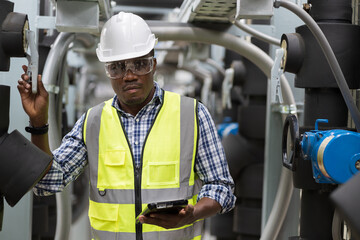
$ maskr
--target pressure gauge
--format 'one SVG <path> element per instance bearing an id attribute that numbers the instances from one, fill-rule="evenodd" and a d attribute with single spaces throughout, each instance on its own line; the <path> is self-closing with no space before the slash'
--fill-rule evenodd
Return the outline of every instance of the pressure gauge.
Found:
<path id="1" fill-rule="evenodd" d="M 285 121 L 283 129 L 282 142 L 282 157 L 283 165 L 293 171 L 294 171 L 296 166 L 295 161 L 299 158 L 300 154 L 300 147 L 299 130 L 298 121 L 296 116 L 292 114 L 288 115 Z"/>

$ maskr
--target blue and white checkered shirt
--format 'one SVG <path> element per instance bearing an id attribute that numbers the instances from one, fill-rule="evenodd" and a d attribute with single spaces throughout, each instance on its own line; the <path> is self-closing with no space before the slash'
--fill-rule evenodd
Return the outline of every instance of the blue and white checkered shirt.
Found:
<path id="1" fill-rule="evenodd" d="M 198 196 L 198 200 L 204 197 L 208 197 L 217 201 L 222 207 L 222 213 L 229 211 L 234 207 L 236 198 L 233 194 L 234 188 L 234 182 L 230 175 L 223 148 L 216 130 L 215 125 L 208 111 L 203 104 L 198 103 L 199 129 L 199 137 L 197 154 L 195 162 L 195 171 L 204 184 Z M 63 138 L 62 143 L 59 148 L 53 151 L 54 160 L 51 168 L 47 175 L 35 186 L 33 190 L 36 195 L 45 196 L 61 191 L 71 182 L 75 180 L 81 174 L 88 163 L 86 146 L 83 140 L 82 130 L 85 117 L 85 113 L 76 123 L 72 130 Z M 135 164 L 139 165 L 141 158 L 141 151 L 145 138 L 147 132 L 152 123 L 161 104 L 163 92 L 155 81 L 156 90 L 153 99 L 134 116 L 121 110 L 116 95 L 114 96 L 112 104 L 121 114 L 121 118 L 135 159 Z"/>

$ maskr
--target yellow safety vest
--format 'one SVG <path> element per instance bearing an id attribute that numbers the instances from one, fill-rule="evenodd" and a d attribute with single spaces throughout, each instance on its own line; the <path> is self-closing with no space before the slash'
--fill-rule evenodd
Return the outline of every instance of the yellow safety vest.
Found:
<path id="1" fill-rule="evenodd" d="M 198 131 L 197 104 L 196 100 L 173 93 L 165 91 L 161 107 L 146 137 L 142 152 L 141 167 L 136 168 L 129 143 L 121 122 L 120 113 L 111 105 L 112 99 L 96 106 L 87 112 L 84 127 L 84 140 L 87 146 L 90 178 L 89 216 L 93 239 L 114 239 L 118 240 L 127 239 L 146 240 L 161 239 L 165 240 L 188 239 L 201 239 L 202 221 L 198 221 L 193 224 L 174 229 L 166 229 L 153 225 L 136 223 L 135 218 L 149 202 L 153 202 L 180 199 L 188 199 L 190 204 L 195 205 L 197 195 L 201 187 L 201 182 L 194 171 L 194 165 L 197 148 Z"/>

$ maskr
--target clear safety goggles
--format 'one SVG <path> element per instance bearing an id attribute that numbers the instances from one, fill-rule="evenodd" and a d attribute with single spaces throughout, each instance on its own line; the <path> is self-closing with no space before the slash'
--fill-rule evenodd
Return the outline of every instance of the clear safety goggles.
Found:
<path id="1" fill-rule="evenodd" d="M 105 63 L 105 68 L 106 74 L 109 78 L 114 79 L 123 78 L 128 70 L 131 70 L 132 73 L 136 75 L 144 75 L 150 73 L 153 69 L 153 61 L 154 61 L 153 57 L 145 57 L 147 58 L 142 58 L 127 60 L 113 62 Z"/>

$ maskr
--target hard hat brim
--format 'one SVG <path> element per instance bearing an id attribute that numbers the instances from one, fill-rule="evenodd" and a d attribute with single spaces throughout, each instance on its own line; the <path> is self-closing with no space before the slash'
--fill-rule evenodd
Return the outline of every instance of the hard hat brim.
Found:
<path id="1" fill-rule="evenodd" d="M 112 55 L 108 57 L 104 56 L 105 50 L 102 50 L 100 44 L 98 44 L 98 46 L 96 49 L 96 53 L 98 58 L 100 62 L 111 62 L 118 61 L 135 58 L 147 55 L 149 53 L 153 50 L 158 40 L 153 33 L 150 40 L 151 42 L 147 48 L 141 51 L 138 51 L 124 54 Z"/>

